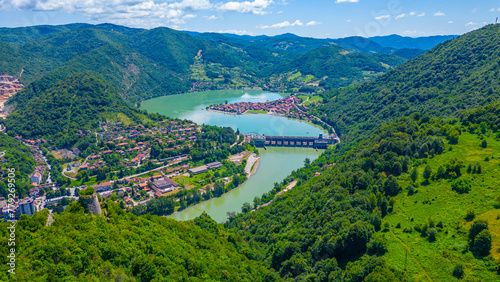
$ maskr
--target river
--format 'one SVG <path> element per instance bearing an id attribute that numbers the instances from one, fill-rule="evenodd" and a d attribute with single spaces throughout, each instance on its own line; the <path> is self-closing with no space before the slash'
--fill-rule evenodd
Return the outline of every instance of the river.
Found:
<path id="1" fill-rule="evenodd" d="M 309 123 L 277 116 L 257 114 L 247 115 L 232 115 L 205 110 L 206 107 L 213 104 L 243 102 L 262 102 L 276 100 L 286 96 L 282 94 L 256 91 L 224 90 L 222 91 L 210 91 L 160 97 L 145 101 L 141 104 L 141 109 L 145 109 L 149 112 L 156 112 L 171 117 L 191 120 L 199 124 L 206 124 L 220 126 L 228 126 L 243 133 L 255 132 L 259 134 L 291 136 L 316 136 L 320 133 L 326 133 L 325 131 Z M 261 157 L 258 170 L 249 180 L 235 189 L 218 198 L 214 198 L 169 216 L 178 220 L 189 220 L 198 216 L 205 210 L 216 222 L 223 222 L 227 220 L 226 212 L 231 211 L 241 212 L 241 207 L 245 201 L 252 203 L 255 196 L 260 196 L 273 188 L 275 182 L 280 182 L 294 170 L 302 167 L 306 158 L 314 160 L 323 152 L 308 148 L 272 148 L 258 150 Z"/>

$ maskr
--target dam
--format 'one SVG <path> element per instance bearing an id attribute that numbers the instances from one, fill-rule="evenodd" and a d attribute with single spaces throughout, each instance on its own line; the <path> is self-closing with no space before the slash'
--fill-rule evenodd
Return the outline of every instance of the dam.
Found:
<path id="1" fill-rule="evenodd" d="M 256 135 L 245 135 L 246 139 L 249 143 L 252 139 L 255 143 L 256 147 L 306 147 L 318 149 L 327 149 L 329 145 L 333 145 L 338 142 L 338 138 L 334 136 L 324 136 L 320 133 L 318 137 L 311 137 L 289 136 L 278 136 Z"/>

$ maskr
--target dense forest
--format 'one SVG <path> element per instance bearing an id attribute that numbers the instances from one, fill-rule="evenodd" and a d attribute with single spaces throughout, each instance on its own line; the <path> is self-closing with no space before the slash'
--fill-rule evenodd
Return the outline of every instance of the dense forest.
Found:
<path id="1" fill-rule="evenodd" d="M 468 279 L 497 280 L 500 269 L 500 254 L 492 245 L 492 236 L 498 237 L 499 198 L 496 186 L 500 169 L 500 135 L 497 122 L 500 104 L 461 114 L 461 119 L 429 118 L 416 113 L 409 117 L 402 117 L 381 127 L 346 153 L 338 144 L 335 150 L 329 150 L 316 161 L 294 173 L 302 184 L 256 212 L 240 215 L 224 225 L 250 243 L 251 249 L 245 251 L 249 257 L 266 262 L 268 266 L 279 272 L 281 277 L 302 281 L 380 281 L 411 280 L 427 270 L 429 279 L 448 280 L 453 278 L 453 268 L 458 265 L 465 269 Z M 475 217 L 488 220 L 480 230 L 487 229 L 483 243 L 475 243 L 471 238 L 479 234 L 469 232 L 470 223 Z M 401 249 L 412 256 L 412 269 L 406 272 L 401 257 Z M 404 247 L 404 243 L 415 244 L 424 238 L 416 250 Z M 431 251 L 430 257 L 419 257 L 421 250 Z M 451 192 L 451 198 L 433 200 Z M 450 211 L 450 207 L 460 209 L 459 213 Z M 485 141 L 489 149 L 481 148 Z M 314 172 L 320 172 L 321 176 L 314 177 Z M 440 251 L 448 253 L 441 258 Z M 397 245 L 398 249 L 389 249 Z"/>
<path id="2" fill-rule="evenodd" d="M 101 76 L 90 73 L 81 73 L 59 81 L 45 79 L 32 83 L 12 98 L 9 102 L 16 107 L 16 111 L 8 117 L 4 123 L 8 129 L 8 133 L 13 136 L 20 135 L 26 138 L 50 138 L 51 144 L 57 147 L 68 147 L 80 141 L 81 137 L 76 132 L 84 131 L 98 128 L 100 120 L 106 117 L 117 119 L 118 114 L 127 117 L 136 124 L 141 122 L 145 115 L 126 104 L 114 88 L 110 86 Z"/>
<path id="3" fill-rule="evenodd" d="M 199 217 L 192 223 L 177 222 L 171 219 L 150 215 L 139 217 L 124 211 L 116 204 L 111 201 L 103 205 L 107 217 L 84 215 L 84 209 L 80 203 L 74 201 L 61 215 L 54 215 L 54 222 L 49 226 L 45 226 L 48 214 L 47 209 L 30 217 L 23 215 L 16 225 L 16 256 L 18 260 L 15 277 L 8 274 L 6 253 L 8 248 L 6 223 L 1 223 L 1 243 L 2 263 L 0 276 L 3 281 L 33 281 L 48 280 L 52 281 L 73 280 L 157 281 L 274 281 L 280 277 L 271 270 L 266 269 L 262 263 L 250 259 L 236 251 L 236 246 L 244 246 L 243 242 L 208 218 Z"/>
<path id="4" fill-rule="evenodd" d="M 73 24 L 54 27 L 44 26 L 11 29 L 7 28 L 0 28 L 0 73 L 6 73 L 20 78 L 21 82 L 26 85 L 45 77 L 49 80 L 58 80 L 83 72 L 93 71 L 99 74 L 127 100 L 135 103 L 148 98 L 187 92 L 198 82 L 201 89 L 269 86 L 268 76 L 273 75 L 273 85 L 290 84 L 289 74 L 300 70 L 291 62 L 301 54 L 292 50 L 277 50 L 267 44 L 221 35 L 215 36 L 211 34 L 192 36 L 187 33 L 164 28 L 157 28 L 149 30 L 128 28 L 109 24 L 92 25 L 84 24 Z M 378 74 L 385 72 L 407 60 L 392 54 L 396 49 L 386 53 L 377 43 L 356 42 L 346 39 L 349 44 L 339 44 L 338 52 L 355 52 L 349 56 L 351 63 L 343 67 L 346 71 L 347 81 L 342 86 L 363 81 L 361 73 L 366 62 L 370 62 L 370 71 L 375 67 Z M 327 41 L 293 37 L 315 48 L 305 50 L 308 58 L 313 59 L 316 69 L 320 69 L 322 52 L 315 49 L 330 45 Z M 314 75 L 318 81 L 323 80 L 325 76 L 305 68 L 303 75 Z M 342 57 L 336 56 L 336 62 L 331 62 L 332 67 L 342 65 L 344 61 Z M 301 79 L 292 81 L 294 86 L 301 86 L 305 82 Z M 340 83 L 325 83 L 322 87 L 331 88 L 336 86 Z M 371 46 L 376 45 L 381 48 L 361 49 L 358 46 Z M 288 42 L 290 38 L 276 37 L 276 40 L 284 40 Z M 331 79 L 339 79 L 339 74 L 324 74 L 335 76 Z M 281 86 L 274 86 L 275 90 L 279 90 Z M 289 63 L 288 68 L 282 69 Z M 408 52 L 404 57 L 409 57 Z"/>
<path id="5" fill-rule="evenodd" d="M 295 171 L 268 193 L 243 206 L 241 215 L 228 214 L 229 220 L 223 225 L 217 224 L 205 214 L 191 221 L 179 222 L 159 216 L 172 211 L 174 199 L 157 200 L 144 210 L 124 211 L 113 201 L 100 198 L 103 216 L 87 214 L 81 202 L 74 201 L 47 226 L 48 211 L 44 210 L 31 217 L 23 215 L 16 225 L 16 276 L 7 273 L 8 236 L 7 223 L 1 223 L 0 235 L 0 279 L 19 281 L 44 280 L 209 281 L 402 281 L 424 280 L 451 281 L 498 281 L 500 277 L 500 197 L 498 191 L 500 170 L 499 33 L 500 25 L 491 25 L 444 43 L 370 82 L 322 93 L 325 103 L 312 111 L 321 116 L 341 134 L 341 143 L 327 150 L 316 160 Z M 131 119 L 151 119 L 155 117 L 128 107 L 118 95 L 120 87 L 107 82 L 107 77 L 87 73 L 58 77 L 57 71 L 48 70 L 45 79 L 31 84 L 10 101 L 18 110 L 5 121 L 9 131 L 30 136 L 50 136 L 61 145 L 72 137 L 74 127 L 96 126 L 100 116 L 121 112 Z M 77 31 L 88 35 L 103 32 L 112 37 L 131 36 L 138 39 L 141 32 L 153 32 L 161 38 L 178 37 L 192 45 L 187 52 L 194 52 L 201 41 L 193 41 L 186 35 L 176 34 L 171 37 L 162 30 L 143 31 L 123 28 L 109 33 L 112 26 L 105 25 L 95 30 L 81 30 L 79 26 L 46 30 L 33 35 L 36 40 L 48 40 Z M 6 151 L 7 161 L 15 157 L 20 173 L 31 170 L 35 162 L 28 157 L 28 149 L 13 138 L 0 134 L 0 148 Z M 222 138 L 226 145 L 235 141 L 236 133 L 224 128 L 205 131 L 206 142 L 196 144 L 200 150 L 209 148 L 210 142 Z M 331 46 L 309 51 L 325 57 L 335 56 L 344 49 Z M 35 46 L 35 42 L 23 36 L 16 43 L 11 33 L 8 48 L 15 46 Z M 161 62 L 166 71 L 181 71 L 190 64 Z M 255 53 L 255 58 L 270 55 L 260 46 L 241 45 Z M 361 57 L 374 72 L 379 67 L 363 54 L 348 52 L 350 56 Z M 181 203 L 200 200 L 201 195 L 194 191 L 180 199 Z M 293 179 L 298 185 L 280 196 L 275 196 Z M 106 45 L 89 41 L 83 44 L 92 50 Z M 221 49 L 213 49 L 207 59 L 221 57 Z M 78 50 L 61 48 L 69 60 Z M 227 60 L 227 67 L 238 66 L 237 61 Z M 322 71 L 313 66 L 299 65 L 312 71 Z M 377 54 L 381 60 L 393 60 L 393 57 Z M 214 159 L 224 158 L 228 152 L 221 151 Z M 295 61 L 309 53 L 289 56 Z M 263 69 L 270 66 L 263 64 L 254 67 Z M 171 42 L 163 46 L 168 53 Z"/>
<path id="6" fill-rule="evenodd" d="M 325 119 L 342 135 L 345 142 L 365 137 L 365 133 L 379 127 L 380 124 L 402 115 L 408 116 L 413 112 L 435 116 L 456 116 L 462 109 L 469 109 L 488 104 L 499 99 L 500 87 L 500 62 L 498 58 L 500 47 L 499 25 L 490 25 L 473 32 L 464 35 L 456 39 L 439 44 L 435 48 L 371 82 L 358 86 L 349 87 L 324 93 L 325 103 L 320 109 L 321 115 L 326 114 Z"/>

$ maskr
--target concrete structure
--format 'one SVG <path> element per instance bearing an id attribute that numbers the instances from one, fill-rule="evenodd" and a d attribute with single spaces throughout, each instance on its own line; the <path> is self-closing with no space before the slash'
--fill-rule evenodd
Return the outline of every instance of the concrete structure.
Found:
<path id="1" fill-rule="evenodd" d="M 222 163 L 220 162 L 213 162 L 208 164 L 194 168 L 188 170 L 191 174 L 196 175 L 208 171 L 208 169 L 216 169 L 222 166 Z"/>
<path id="2" fill-rule="evenodd" d="M 35 209 L 34 200 L 31 198 L 28 197 L 23 199 L 19 202 L 19 204 L 18 208 L 19 212 L 18 211 L 19 216 L 23 214 L 28 214 L 26 215 L 31 216 L 35 213 Z"/>
<path id="3" fill-rule="evenodd" d="M 333 145 L 337 142 L 336 139 L 331 136 L 325 137 L 321 134 L 317 137 L 309 137 L 287 136 L 277 136 L 255 135 L 249 135 L 245 137 L 248 139 L 254 140 L 256 147 L 265 147 L 269 146 L 284 147 L 309 147 L 317 149 L 327 149 L 329 145 Z"/>
<path id="4" fill-rule="evenodd" d="M 165 193 L 168 192 L 172 191 L 174 189 L 179 186 L 176 182 L 167 177 L 168 178 L 164 178 L 156 180 L 152 183 L 152 188 L 157 192 Z"/>

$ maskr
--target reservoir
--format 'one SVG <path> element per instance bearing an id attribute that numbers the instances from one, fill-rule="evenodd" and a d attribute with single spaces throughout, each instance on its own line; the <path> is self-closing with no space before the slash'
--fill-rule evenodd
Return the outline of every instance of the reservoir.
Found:
<path id="1" fill-rule="evenodd" d="M 258 114 L 233 115 L 205 110 L 209 105 L 225 103 L 250 102 L 263 102 L 281 99 L 287 95 L 260 91 L 238 90 L 222 90 L 220 91 L 210 91 L 160 97 L 145 101 L 141 104 L 141 109 L 162 114 L 170 117 L 190 120 L 199 124 L 205 124 L 226 127 L 230 127 L 243 133 L 254 133 L 279 136 L 316 136 L 320 133 L 327 134 L 321 128 L 303 121 L 289 119 L 277 116 Z M 285 148 L 273 147 L 266 150 L 258 149 L 261 156 L 259 168 L 255 174 L 243 184 L 218 198 L 214 198 L 169 216 L 178 220 L 189 220 L 198 216 L 204 211 L 212 217 L 216 222 L 223 222 L 227 220 L 226 212 L 234 211 L 241 212 L 242 205 L 246 202 L 252 203 L 255 196 L 260 196 L 273 188 L 275 182 L 280 182 L 293 171 L 303 166 L 306 158 L 314 160 L 323 152 L 308 148 Z"/>

